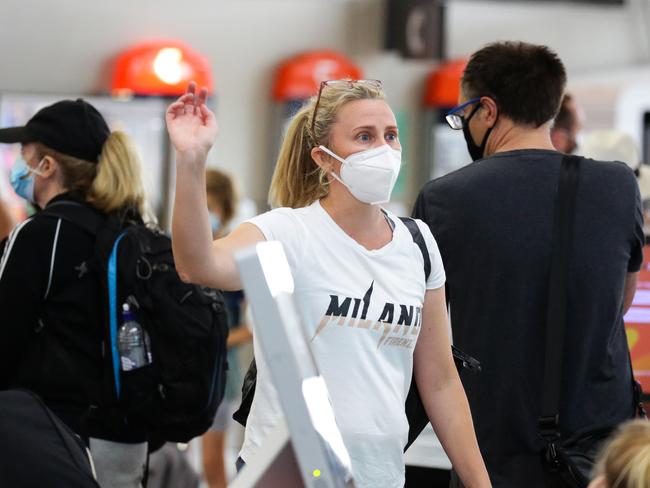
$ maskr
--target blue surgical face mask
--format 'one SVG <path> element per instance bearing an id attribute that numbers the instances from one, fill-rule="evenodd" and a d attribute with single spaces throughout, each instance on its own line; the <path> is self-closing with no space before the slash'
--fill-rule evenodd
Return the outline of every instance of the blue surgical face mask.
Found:
<path id="1" fill-rule="evenodd" d="M 34 174 L 40 174 L 39 168 L 40 168 L 42 161 L 38 164 L 37 168 L 30 168 L 24 159 L 20 155 L 15 161 L 11 171 L 10 182 L 16 194 L 31 203 L 35 203 L 34 188 Z"/>
<path id="2" fill-rule="evenodd" d="M 217 215 L 213 212 L 209 212 L 210 223 L 212 231 L 213 236 L 217 234 L 221 227 L 221 221 L 218 215 Z"/>

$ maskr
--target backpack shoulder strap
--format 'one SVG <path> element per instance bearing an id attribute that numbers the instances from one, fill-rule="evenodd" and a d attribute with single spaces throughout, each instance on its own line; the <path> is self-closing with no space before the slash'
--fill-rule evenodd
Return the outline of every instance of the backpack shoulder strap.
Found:
<path id="1" fill-rule="evenodd" d="M 422 233 L 417 223 L 414 219 L 407 217 L 399 217 L 401 221 L 405 224 L 411 235 L 414 242 L 419 248 L 423 256 L 424 262 L 425 279 L 428 280 L 431 270 L 431 263 L 428 249 Z"/>
<path id="2" fill-rule="evenodd" d="M 49 216 L 59 218 L 79 227 L 92 235 L 97 234 L 104 220 L 101 214 L 82 204 L 71 200 L 60 200 L 49 205 L 39 213 L 39 216 Z"/>

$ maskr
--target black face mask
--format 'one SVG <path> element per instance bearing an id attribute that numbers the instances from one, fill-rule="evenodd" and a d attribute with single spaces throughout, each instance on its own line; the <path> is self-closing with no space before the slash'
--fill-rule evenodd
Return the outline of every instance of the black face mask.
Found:
<path id="1" fill-rule="evenodd" d="M 480 102 L 472 111 L 468 117 L 464 119 L 462 128 L 468 151 L 473 161 L 476 161 L 484 157 L 485 148 L 490 134 L 494 127 L 494 125 L 487 130 L 480 145 L 480 146 L 475 143 L 470 133 L 469 126 L 469 122 L 480 107 Z"/>

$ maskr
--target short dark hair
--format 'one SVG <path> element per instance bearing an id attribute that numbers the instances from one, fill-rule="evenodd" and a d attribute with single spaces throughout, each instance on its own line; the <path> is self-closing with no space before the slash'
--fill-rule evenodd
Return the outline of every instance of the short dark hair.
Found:
<path id="1" fill-rule="evenodd" d="M 563 64 L 557 55 L 546 46 L 517 42 L 498 42 L 489 44 L 471 55 L 462 79 L 462 89 L 469 98 L 487 96 L 494 99 L 501 114 L 511 119 L 515 124 L 538 127 L 554 118 L 558 110 L 566 82 L 566 72 Z"/>
<path id="2" fill-rule="evenodd" d="M 554 120 L 553 127 L 560 128 L 568 130 L 572 130 L 574 126 L 576 121 L 574 116 L 574 112 L 569 109 L 569 104 L 574 100 L 570 94 L 565 94 L 562 99 L 559 110 Z"/>

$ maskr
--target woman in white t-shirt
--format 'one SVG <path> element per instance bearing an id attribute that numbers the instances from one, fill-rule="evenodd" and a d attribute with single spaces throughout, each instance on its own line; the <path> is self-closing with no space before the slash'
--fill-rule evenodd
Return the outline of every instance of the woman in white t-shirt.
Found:
<path id="1" fill-rule="evenodd" d="M 401 488 L 404 484 L 403 448 L 409 431 L 404 409 L 413 369 L 422 399 L 432 424 L 465 487 L 491 487 L 475 436 L 468 404 L 451 356 L 444 291 L 445 274 L 437 245 L 427 226 L 417 221 L 430 253 L 431 273 L 425 281 L 423 257 L 404 223 L 378 205 L 388 201 L 400 168 L 401 152 L 395 116 L 385 101 L 380 83 L 372 80 L 322 82 L 319 94 L 297 113 L 288 126 L 274 174 L 270 196 L 275 209 L 243 223 L 229 235 L 212 243 L 204 189 L 206 155 L 218 132 L 214 116 L 205 105 L 206 89 L 195 95 L 195 87 L 169 107 L 166 118 L 170 136 L 176 150 L 177 177 L 173 221 L 173 244 L 177 268 L 184 280 L 229 290 L 242 288 L 233 256 L 234 251 L 265 240 L 282 241 L 295 281 L 295 298 L 319 371 L 326 380 L 336 418 L 351 459 L 357 488 Z M 246 430 L 245 442 L 240 455 L 243 461 L 252 463 L 267 434 L 273 429 L 282 413 L 263 357 L 255 346 L 258 363 L 257 387 Z"/>

